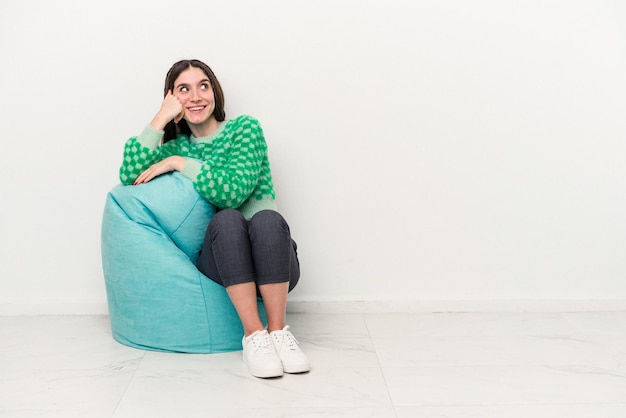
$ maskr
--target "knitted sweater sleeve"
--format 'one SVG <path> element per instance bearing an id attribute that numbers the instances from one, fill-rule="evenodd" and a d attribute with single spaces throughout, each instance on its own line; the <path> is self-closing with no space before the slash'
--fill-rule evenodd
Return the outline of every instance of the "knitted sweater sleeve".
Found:
<path id="1" fill-rule="evenodd" d="M 258 183 L 261 175 L 262 165 L 267 153 L 267 147 L 261 126 L 255 118 L 248 116 L 241 116 L 235 120 L 236 124 L 230 141 L 226 142 L 215 158 L 212 158 L 201 165 L 194 183 L 197 191 L 208 201 L 220 209 L 233 208 L 238 208 L 250 197 Z"/>
<path id="2" fill-rule="evenodd" d="M 119 172 L 120 181 L 125 185 L 132 184 L 140 174 L 152 165 L 164 158 L 162 150 L 159 144 L 164 131 L 159 131 L 147 126 L 139 137 L 132 137 L 125 143 L 123 159 Z"/>

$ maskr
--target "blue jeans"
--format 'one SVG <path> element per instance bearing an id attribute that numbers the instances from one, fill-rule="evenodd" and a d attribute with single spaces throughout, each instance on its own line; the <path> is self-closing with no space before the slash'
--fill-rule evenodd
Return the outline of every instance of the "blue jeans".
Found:
<path id="1" fill-rule="evenodd" d="M 277 211 L 265 210 L 256 213 L 248 222 L 239 211 L 232 209 L 217 211 L 207 229 L 202 249 L 197 264 L 198 269 L 206 276 L 226 287 L 237 284 L 255 282 L 257 286 L 267 284 L 289 282 L 289 292 L 295 287 L 300 276 L 299 261 L 297 257 L 297 245 L 290 235 L 290 229 L 284 218 Z"/>

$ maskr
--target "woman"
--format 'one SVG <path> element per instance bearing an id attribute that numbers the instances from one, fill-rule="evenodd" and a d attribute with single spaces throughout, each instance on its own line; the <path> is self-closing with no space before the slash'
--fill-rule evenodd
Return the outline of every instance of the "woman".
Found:
<path id="1" fill-rule="evenodd" d="M 120 178 L 123 184 L 143 184 L 162 174 L 176 170 L 192 180 L 197 191 L 218 210 L 208 226 L 197 266 L 202 273 L 225 287 L 243 325 L 243 359 L 252 375 L 265 378 L 310 371 L 310 364 L 285 322 L 287 295 L 295 286 L 299 278 L 299 265 L 295 243 L 291 238 L 288 224 L 276 210 L 275 197 L 265 141 L 259 121 L 249 116 L 241 116 L 226 122 L 222 89 L 212 70 L 199 60 L 183 60 L 174 64 L 165 78 L 164 99 L 160 109 L 139 137 L 130 138 L 125 145 L 123 163 L 120 169 Z M 267 329 L 262 323 L 258 313 L 257 297 L 262 296 L 267 316 Z"/>

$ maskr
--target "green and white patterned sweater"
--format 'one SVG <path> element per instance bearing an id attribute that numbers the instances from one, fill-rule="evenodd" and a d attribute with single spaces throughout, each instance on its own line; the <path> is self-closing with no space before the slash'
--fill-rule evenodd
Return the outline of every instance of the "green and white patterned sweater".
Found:
<path id="1" fill-rule="evenodd" d="M 244 115 L 222 123 L 216 132 L 208 137 L 198 138 L 182 135 L 162 145 L 160 143 L 164 132 L 155 130 L 149 124 L 139 137 L 132 137 L 125 143 L 123 163 L 120 168 L 120 179 L 123 184 L 132 184 L 139 175 L 153 164 L 170 156 L 177 155 L 189 159 L 181 174 L 192 180 L 195 188 L 202 197 L 219 209 L 233 208 L 241 211 L 245 218 L 250 219 L 256 212 L 266 209 L 276 210 L 275 197 L 266 144 L 261 126 L 255 118 Z"/>

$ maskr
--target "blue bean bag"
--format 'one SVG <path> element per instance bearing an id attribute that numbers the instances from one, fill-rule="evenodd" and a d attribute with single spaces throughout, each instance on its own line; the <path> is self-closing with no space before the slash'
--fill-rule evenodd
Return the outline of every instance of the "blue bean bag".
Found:
<path id="1" fill-rule="evenodd" d="M 103 214 L 101 242 L 103 268 L 113 337 L 120 343 L 137 348 L 164 352 L 213 353 L 240 350 L 243 329 L 236 312 L 224 288 L 199 272 L 195 266 L 208 224 L 216 209 L 199 196 L 190 180 L 176 172 L 160 176 L 145 184 L 134 186 L 117 185 L 108 194 Z M 258 301 L 262 321 L 266 320 L 262 303 Z"/>

